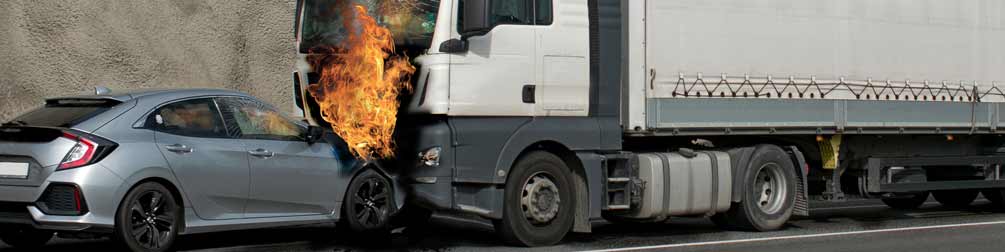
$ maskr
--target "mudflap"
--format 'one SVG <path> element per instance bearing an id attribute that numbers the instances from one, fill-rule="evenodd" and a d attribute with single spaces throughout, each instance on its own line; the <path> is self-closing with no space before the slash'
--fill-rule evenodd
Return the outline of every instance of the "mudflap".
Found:
<path id="1" fill-rule="evenodd" d="M 796 199 L 793 208 L 793 215 L 798 216 L 809 216 L 809 209 L 807 183 L 807 176 L 809 172 L 809 168 L 801 151 L 800 152 L 796 146 L 786 146 L 788 147 L 786 151 L 792 159 L 794 166 L 797 167 L 796 172 L 798 182 L 796 188 Z"/>

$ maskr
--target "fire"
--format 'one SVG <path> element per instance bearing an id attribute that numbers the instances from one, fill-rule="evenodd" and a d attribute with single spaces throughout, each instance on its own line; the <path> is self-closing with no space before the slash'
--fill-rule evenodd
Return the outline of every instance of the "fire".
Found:
<path id="1" fill-rule="evenodd" d="M 309 91 L 317 100 L 324 120 L 330 123 L 333 129 L 347 144 L 354 156 L 368 160 L 375 158 L 385 158 L 394 156 L 392 134 L 396 125 L 397 110 L 399 105 L 398 96 L 403 91 L 412 91 L 408 80 L 415 71 L 415 67 L 411 65 L 407 56 L 394 55 L 395 47 L 391 31 L 379 25 L 373 17 L 369 16 L 366 7 L 355 4 L 342 13 L 344 29 L 349 33 L 338 48 L 332 48 L 332 53 L 314 62 L 314 66 L 320 71 L 320 82 L 309 86 Z"/>

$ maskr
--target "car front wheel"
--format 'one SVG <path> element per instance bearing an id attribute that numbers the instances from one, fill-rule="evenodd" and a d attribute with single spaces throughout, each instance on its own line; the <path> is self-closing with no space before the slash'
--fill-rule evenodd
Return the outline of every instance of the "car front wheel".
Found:
<path id="1" fill-rule="evenodd" d="M 393 191 L 391 185 L 391 181 L 377 172 L 371 169 L 362 172 L 350 183 L 344 203 L 343 210 L 344 215 L 341 218 L 342 224 L 347 226 L 350 231 L 360 234 L 361 233 L 372 237 L 384 235 L 389 232 L 391 225 L 391 215 L 394 209 L 393 200 Z"/>

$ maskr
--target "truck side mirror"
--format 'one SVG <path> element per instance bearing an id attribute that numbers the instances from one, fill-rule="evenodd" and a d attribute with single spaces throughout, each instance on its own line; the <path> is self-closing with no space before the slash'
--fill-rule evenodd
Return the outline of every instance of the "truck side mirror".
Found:
<path id="1" fill-rule="evenodd" d="M 440 45 L 439 50 L 442 53 L 463 53 L 468 51 L 469 49 L 467 41 L 462 40 L 458 39 L 452 39 L 445 41 Z"/>
<path id="2" fill-rule="evenodd" d="M 461 35 L 466 38 L 470 36 L 483 34 L 491 29 L 491 23 L 489 19 L 490 15 L 490 0 L 462 0 L 462 12 Z"/>

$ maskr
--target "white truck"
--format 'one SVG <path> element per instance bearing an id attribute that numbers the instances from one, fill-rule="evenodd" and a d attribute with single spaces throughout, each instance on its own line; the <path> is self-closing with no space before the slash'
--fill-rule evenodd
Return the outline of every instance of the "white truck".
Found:
<path id="1" fill-rule="evenodd" d="M 792 215 L 809 215 L 809 199 L 843 200 L 849 197 L 880 198 L 894 208 L 917 208 L 931 195 L 945 206 L 960 207 L 970 204 L 980 193 L 1001 207 L 1005 199 L 1000 164 L 1005 163 L 1001 126 L 1005 92 L 995 81 L 1005 81 L 1005 2 L 988 0 L 942 1 L 709 0 L 416 0 L 412 5 L 423 19 L 422 29 L 395 38 L 400 52 L 410 55 L 418 69 L 412 78 L 414 89 L 403 101 L 396 136 L 400 155 L 379 169 L 397 180 L 403 206 L 447 213 L 473 214 L 492 220 L 501 238 L 516 245 L 537 246 L 557 243 L 569 232 L 589 232 L 596 221 L 663 221 L 675 216 L 707 216 L 723 227 L 759 231 L 778 230 Z M 325 125 L 306 86 L 318 81 L 317 69 L 307 62 L 313 47 L 337 45 L 345 30 L 332 29 L 340 20 L 329 15 L 337 0 L 299 0 L 296 21 L 298 59 L 293 79 L 298 108 L 311 123 Z M 355 1 L 371 5 L 382 0 Z"/>

